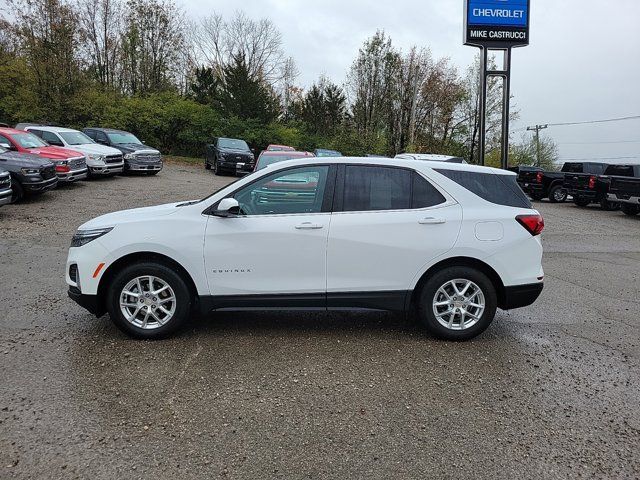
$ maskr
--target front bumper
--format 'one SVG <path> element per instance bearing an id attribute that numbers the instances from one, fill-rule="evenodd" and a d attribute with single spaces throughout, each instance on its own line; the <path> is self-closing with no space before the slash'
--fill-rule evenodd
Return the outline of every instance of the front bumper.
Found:
<path id="1" fill-rule="evenodd" d="M 534 303 L 541 293 L 543 289 L 543 282 L 523 285 L 509 286 L 505 287 L 504 292 L 504 297 L 500 303 L 499 307 L 504 310 L 507 310 L 524 307 Z"/>
<path id="2" fill-rule="evenodd" d="M 105 314 L 106 310 L 103 305 L 99 300 L 97 295 L 92 295 L 82 294 L 80 290 L 76 287 L 70 286 L 68 290 L 68 296 L 79 305 L 97 317 L 99 317 Z"/>
<path id="3" fill-rule="evenodd" d="M 126 161 L 125 164 L 125 172 L 142 172 L 157 171 L 161 171 L 163 167 L 163 162 L 155 163 L 141 163 Z"/>
<path id="4" fill-rule="evenodd" d="M 80 180 L 86 179 L 88 175 L 88 168 L 84 168 L 75 170 L 68 172 L 62 173 L 64 172 L 56 172 L 58 178 L 60 182 L 71 183 Z"/>
<path id="5" fill-rule="evenodd" d="M 11 203 L 12 193 L 12 189 L 10 188 L 5 190 L 0 191 L 0 206 L 5 205 Z"/>
<path id="6" fill-rule="evenodd" d="M 93 176 L 102 175 L 114 175 L 123 172 L 124 168 L 124 162 L 119 162 L 121 163 L 116 163 L 112 164 L 108 163 L 104 165 L 98 166 L 89 166 L 89 171 L 90 175 L 95 175 Z"/>
<path id="7" fill-rule="evenodd" d="M 245 175 L 253 172 L 255 167 L 255 161 L 251 162 L 250 161 L 226 160 L 221 160 L 218 164 L 219 169 L 231 172 L 235 172 L 235 174 L 240 175 Z"/>
<path id="8" fill-rule="evenodd" d="M 50 179 L 44 180 L 30 181 L 26 180 L 21 183 L 21 185 L 25 191 L 29 193 L 38 193 L 50 190 L 56 188 L 59 181 L 57 176 Z"/>

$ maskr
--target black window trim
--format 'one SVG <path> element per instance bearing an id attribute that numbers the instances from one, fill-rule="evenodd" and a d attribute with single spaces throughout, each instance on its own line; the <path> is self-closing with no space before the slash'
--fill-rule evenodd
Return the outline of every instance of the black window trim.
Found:
<path id="1" fill-rule="evenodd" d="M 201 214 L 209 216 L 215 216 L 213 212 L 217 209 L 219 202 L 225 198 L 231 198 L 239 191 L 256 183 L 273 174 L 280 173 L 295 169 L 313 167 L 328 166 L 329 168 L 327 175 L 322 204 L 320 212 L 292 213 L 276 214 L 254 215 L 240 215 L 236 218 L 275 217 L 297 216 L 304 215 L 310 215 L 331 214 L 334 200 L 334 194 L 336 182 L 336 172 L 338 164 L 332 163 L 315 163 L 313 164 L 299 165 L 287 167 L 261 176 L 254 180 L 240 186 L 216 202 L 205 209 Z"/>
<path id="2" fill-rule="evenodd" d="M 397 165 L 366 163 L 340 163 L 338 167 L 333 203 L 332 213 L 352 214 L 357 213 L 405 212 L 410 211 L 416 212 L 439 208 L 455 203 L 449 195 L 435 182 L 430 178 L 414 168 Z M 432 206 L 417 208 L 395 209 L 370 210 L 344 211 L 344 197 L 345 171 L 347 166 L 355 166 L 385 168 L 389 168 L 409 171 L 412 175 L 416 174 L 419 175 L 441 194 L 446 201 Z M 410 178 L 410 199 L 413 200 L 413 177 Z"/>

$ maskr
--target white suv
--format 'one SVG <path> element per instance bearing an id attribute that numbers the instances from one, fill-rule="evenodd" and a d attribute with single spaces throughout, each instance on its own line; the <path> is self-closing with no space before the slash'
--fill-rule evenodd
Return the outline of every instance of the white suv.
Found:
<path id="1" fill-rule="evenodd" d="M 29 125 L 24 127 L 25 130 L 35 134 L 50 144 L 67 148 L 83 153 L 86 157 L 86 161 L 90 176 L 95 176 L 114 175 L 123 172 L 124 166 L 124 161 L 122 152 L 115 148 L 102 145 L 95 142 L 85 134 L 77 130 L 66 128 L 49 126 Z"/>
<path id="2" fill-rule="evenodd" d="M 544 221 L 520 189 L 512 172 L 461 164 L 384 158 L 309 158 L 275 163 L 246 177 L 201 200 L 116 212 L 99 217 L 81 226 L 73 238 L 67 261 L 66 276 L 71 298 L 97 316 L 108 312 L 118 328 L 138 338 L 164 337 L 182 325 L 195 307 L 204 313 L 226 309 L 376 309 L 414 312 L 436 337 L 459 340 L 472 338 L 490 326 L 497 308 L 510 309 L 532 304 L 543 289 L 541 233 Z"/>

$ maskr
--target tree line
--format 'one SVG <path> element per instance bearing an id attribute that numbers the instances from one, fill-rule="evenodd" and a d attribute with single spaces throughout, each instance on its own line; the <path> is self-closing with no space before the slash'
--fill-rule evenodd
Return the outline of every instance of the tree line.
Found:
<path id="1" fill-rule="evenodd" d="M 341 83 L 322 76 L 306 89 L 298 85 L 299 72 L 293 58 L 286 56 L 280 32 L 270 19 L 254 19 L 239 11 L 228 19 L 215 13 L 193 21 L 171 0 L 9 0 L 11 17 L 0 19 L 0 121 L 10 123 L 33 121 L 81 128 L 90 124 L 129 130 L 168 153 L 200 156 L 206 143 L 216 136 L 241 137 L 258 149 L 270 143 L 284 143 L 303 149 L 332 148 L 349 155 L 377 154 L 390 155 L 406 151 L 454 154 L 476 163 L 478 156 L 478 93 L 479 65 L 477 61 L 461 72 L 447 58 L 435 58 L 428 48 L 415 46 L 405 52 L 395 46 L 390 37 L 380 30 L 364 42 Z M 490 162 L 499 162 L 501 85 L 490 81 L 487 140 Z M 513 156 L 520 163 L 534 163 L 528 140 L 513 148 Z M 552 147 L 548 156 L 551 163 L 555 152 Z"/>

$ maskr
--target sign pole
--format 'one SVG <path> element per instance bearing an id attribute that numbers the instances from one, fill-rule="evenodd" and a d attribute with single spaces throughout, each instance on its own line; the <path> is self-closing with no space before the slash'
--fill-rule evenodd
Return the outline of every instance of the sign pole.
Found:
<path id="1" fill-rule="evenodd" d="M 486 114 L 487 92 L 487 68 L 488 52 L 486 48 L 480 46 L 480 66 L 479 105 L 479 109 L 478 113 L 479 117 L 479 140 L 478 144 L 479 154 L 478 156 L 480 165 L 485 166 L 486 138 Z"/>
<path id="2" fill-rule="evenodd" d="M 506 169 L 510 166 L 508 165 L 509 143 L 509 120 L 510 98 L 511 48 L 504 49 L 504 65 L 505 73 L 503 76 L 503 98 L 502 123 L 501 168 Z"/>

